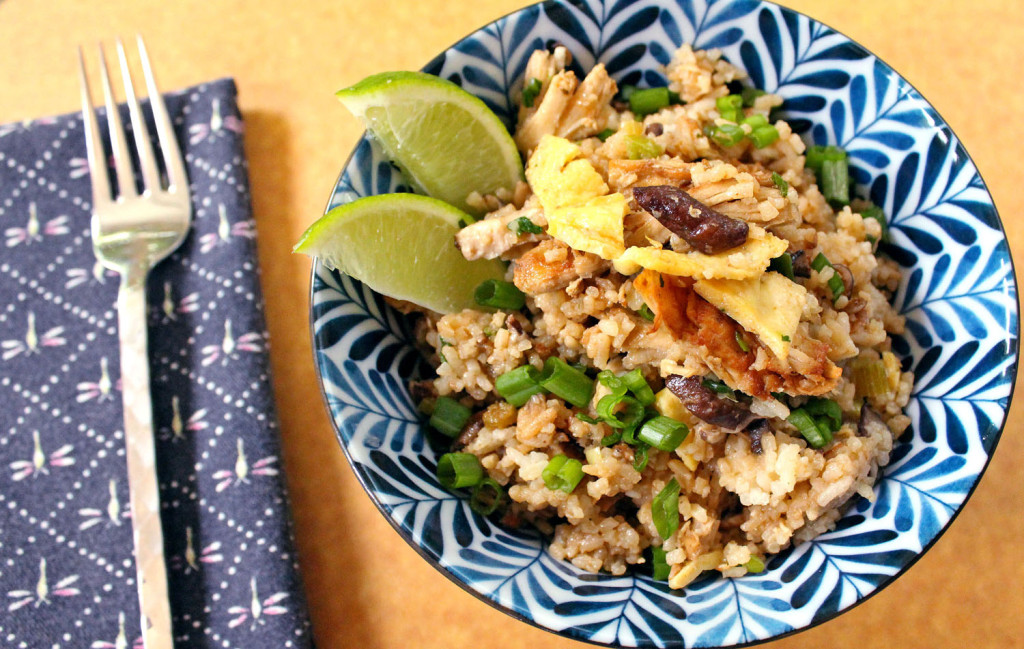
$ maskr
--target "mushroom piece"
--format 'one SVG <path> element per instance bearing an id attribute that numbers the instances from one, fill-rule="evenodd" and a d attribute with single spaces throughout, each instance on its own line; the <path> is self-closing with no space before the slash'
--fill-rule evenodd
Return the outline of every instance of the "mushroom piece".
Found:
<path id="1" fill-rule="evenodd" d="M 858 436 L 863 437 L 891 434 L 890 430 L 880 414 L 870 407 L 865 400 L 861 408 L 857 431 Z"/>
<path id="2" fill-rule="evenodd" d="M 749 229 L 746 222 L 725 215 L 705 205 L 677 187 L 666 185 L 633 188 L 633 197 L 639 207 L 648 212 L 670 230 L 682 238 L 695 249 L 704 254 L 714 254 L 740 246 L 746 241 Z"/>
<path id="3" fill-rule="evenodd" d="M 694 416 L 708 423 L 734 432 L 742 430 L 757 418 L 744 404 L 718 396 L 714 391 L 703 385 L 701 377 L 696 376 L 686 377 L 671 375 L 666 380 L 666 386 Z"/>

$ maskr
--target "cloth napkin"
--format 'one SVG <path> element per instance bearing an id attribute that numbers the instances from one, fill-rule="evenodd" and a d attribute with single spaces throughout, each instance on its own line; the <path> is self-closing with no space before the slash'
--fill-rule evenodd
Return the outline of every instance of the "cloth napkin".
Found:
<path id="1" fill-rule="evenodd" d="M 14 647 L 119 649 L 141 645 L 124 443 L 115 303 L 119 277 L 96 264 L 89 232 L 91 193 L 80 114 L 0 126 L 0 457 L 0 645 Z M 165 96 L 186 159 L 195 225 L 182 247 L 153 271 L 148 282 L 151 377 L 165 547 L 176 647 L 275 649 L 311 646 L 311 635 L 296 559 L 281 465 L 277 423 L 269 376 L 266 335 L 236 84 L 227 78 Z"/>

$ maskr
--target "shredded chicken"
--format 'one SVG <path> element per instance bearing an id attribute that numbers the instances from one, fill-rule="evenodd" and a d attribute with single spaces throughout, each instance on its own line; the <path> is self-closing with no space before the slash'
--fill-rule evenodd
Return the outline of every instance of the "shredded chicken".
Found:
<path id="1" fill-rule="evenodd" d="M 514 283 L 520 290 L 529 295 L 535 295 L 565 288 L 574 280 L 592 277 L 605 271 L 610 267 L 610 263 L 593 254 L 574 250 L 555 238 L 542 241 L 515 261 L 514 268 Z"/>
<path id="2" fill-rule="evenodd" d="M 542 50 L 534 53 L 528 63 L 525 79 L 538 79 L 542 84 L 539 94 L 534 98 L 533 106 L 521 106 L 515 141 L 520 151 L 527 152 L 534 150 L 544 135 L 554 135 L 576 140 L 595 135 L 605 127 L 614 113 L 609 103 L 618 90 L 614 81 L 609 77 L 603 64 L 597 64 L 580 83 L 573 71 L 564 69 L 572 60 L 565 47 L 558 46 L 552 54 Z"/>
<path id="3" fill-rule="evenodd" d="M 492 259 L 497 258 L 516 246 L 521 244 L 539 240 L 546 235 L 523 232 L 518 235 L 509 226 L 512 222 L 524 217 L 537 226 L 545 227 L 547 222 L 543 212 L 536 201 L 531 201 L 519 210 L 512 204 L 507 205 L 494 212 L 484 219 L 464 227 L 456 234 L 455 243 L 466 259 Z"/>
<path id="4" fill-rule="evenodd" d="M 733 320 L 698 295 L 692 288 L 692 279 L 669 276 L 646 270 L 634 279 L 634 286 L 654 313 L 656 326 L 666 326 L 677 338 L 687 340 L 700 348 L 702 361 L 730 387 L 762 399 L 771 398 L 771 393 L 780 391 L 795 395 L 818 395 L 830 392 L 837 384 L 843 371 L 827 358 L 828 346 L 818 341 L 808 339 L 801 341 L 802 349 L 793 351 L 786 363 L 781 361 L 753 335 L 745 331 Z M 750 350 L 746 353 L 736 344 L 737 333 L 744 337 Z M 755 365 L 763 365 L 763 369 L 756 369 Z M 757 362 L 767 358 L 766 364 Z"/>

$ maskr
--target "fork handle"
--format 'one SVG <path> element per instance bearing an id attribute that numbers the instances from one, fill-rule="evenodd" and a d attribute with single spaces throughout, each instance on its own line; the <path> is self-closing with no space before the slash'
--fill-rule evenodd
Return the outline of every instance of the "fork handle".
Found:
<path id="1" fill-rule="evenodd" d="M 126 451 L 138 596 L 145 649 L 173 649 L 173 641 L 162 528 L 160 514 L 159 488 L 156 466 L 148 351 L 147 310 L 145 287 L 146 272 L 123 271 L 117 300 Z"/>

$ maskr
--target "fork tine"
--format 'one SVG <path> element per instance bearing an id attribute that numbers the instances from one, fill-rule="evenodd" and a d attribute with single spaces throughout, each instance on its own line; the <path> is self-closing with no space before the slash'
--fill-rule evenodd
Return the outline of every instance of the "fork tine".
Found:
<path id="1" fill-rule="evenodd" d="M 113 96 L 105 54 L 102 46 L 99 46 L 99 52 L 101 79 L 106 108 L 108 128 L 115 163 L 119 195 L 123 198 L 130 198 L 137 195 L 131 160 L 127 149 L 126 138 L 123 128 L 117 104 Z"/>
<path id="2" fill-rule="evenodd" d="M 139 157 L 144 187 L 146 191 L 156 191 L 160 189 L 160 180 L 150 141 L 150 137 L 135 91 L 122 40 L 117 39 L 117 50 L 133 129 L 135 137 L 136 150 Z"/>
<path id="3" fill-rule="evenodd" d="M 92 104 L 90 88 L 85 70 L 84 59 L 81 47 L 79 47 L 79 70 L 84 130 L 86 138 L 87 157 L 91 180 L 94 209 L 98 206 L 111 202 L 109 180 L 104 150 L 100 137 L 95 113 Z"/>
<path id="4" fill-rule="evenodd" d="M 177 188 L 187 188 L 187 180 L 182 157 L 172 124 L 167 112 L 166 105 L 157 86 L 144 42 L 140 34 L 136 38 L 142 67 L 149 95 L 159 142 L 168 176 L 169 190 L 173 190 Z"/>

